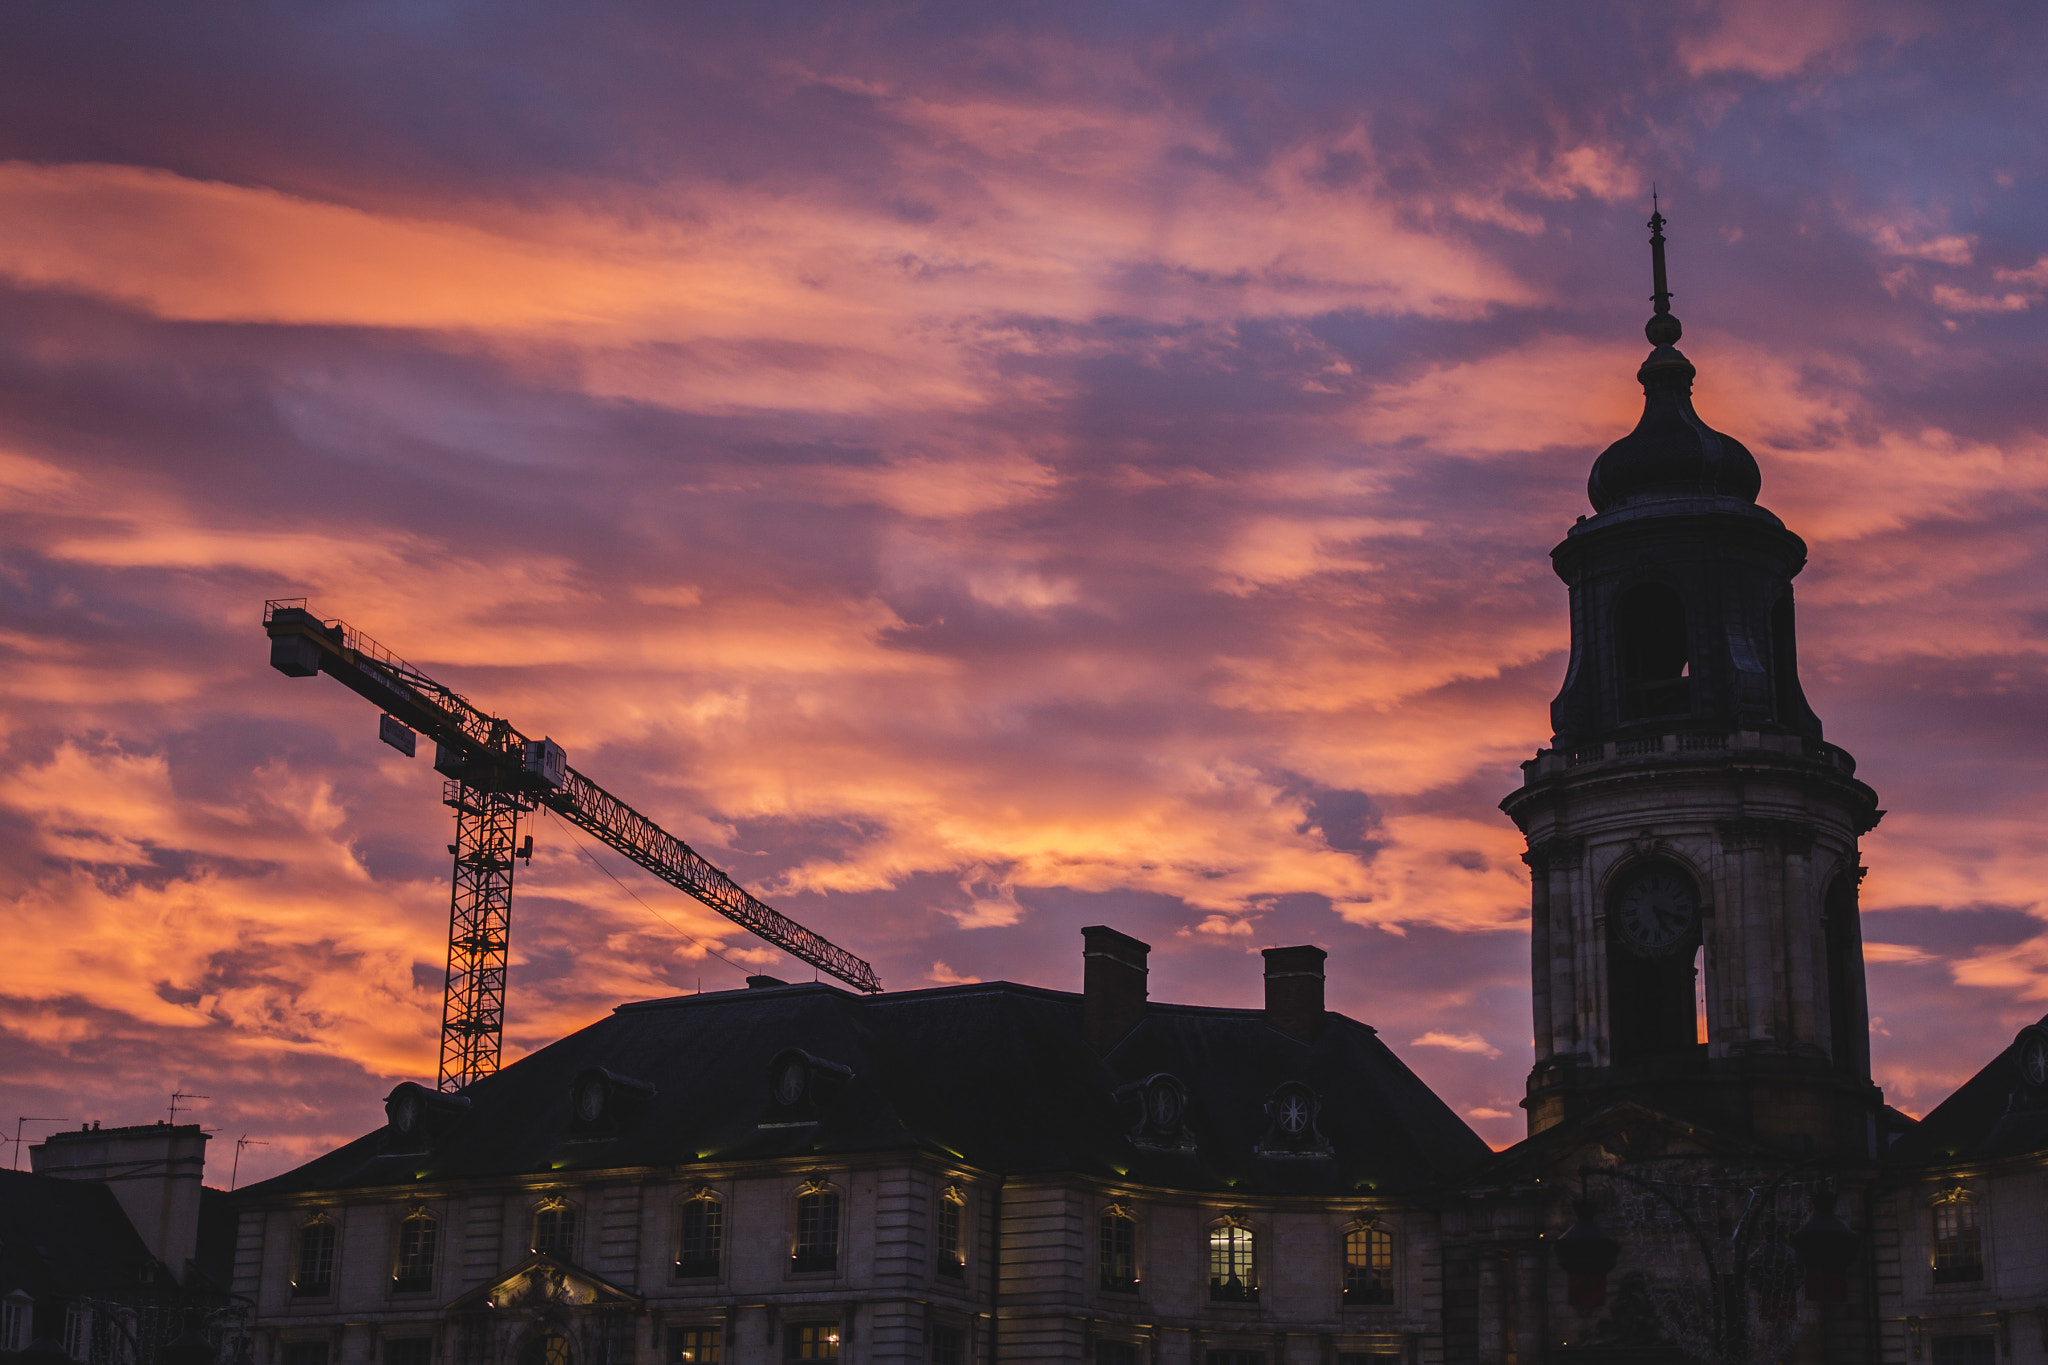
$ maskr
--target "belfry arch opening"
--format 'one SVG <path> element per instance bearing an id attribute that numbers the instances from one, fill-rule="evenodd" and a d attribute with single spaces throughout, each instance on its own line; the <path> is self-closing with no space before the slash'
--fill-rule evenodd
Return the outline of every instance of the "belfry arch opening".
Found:
<path id="1" fill-rule="evenodd" d="M 1684 601 L 1675 590 L 1661 584 L 1641 584 L 1624 592 L 1617 605 L 1615 622 L 1621 677 L 1621 718 L 1624 722 L 1688 714 L 1692 708 L 1692 675 L 1687 617 Z"/>

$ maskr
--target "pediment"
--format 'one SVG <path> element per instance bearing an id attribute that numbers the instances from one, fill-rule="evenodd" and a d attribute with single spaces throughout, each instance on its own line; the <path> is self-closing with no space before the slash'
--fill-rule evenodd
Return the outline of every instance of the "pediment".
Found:
<path id="1" fill-rule="evenodd" d="M 502 1311 L 545 1308 L 640 1307 L 642 1298 L 576 1265 L 536 1252 L 497 1280 L 468 1291 L 448 1305 L 450 1311 L 488 1308 Z"/>

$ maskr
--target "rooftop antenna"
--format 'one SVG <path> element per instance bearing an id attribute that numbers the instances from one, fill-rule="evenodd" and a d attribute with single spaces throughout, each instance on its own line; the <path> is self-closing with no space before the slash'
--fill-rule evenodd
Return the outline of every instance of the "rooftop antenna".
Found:
<path id="1" fill-rule="evenodd" d="M 47 1122 L 66 1123 L 75 1121 L 69 1118 L 61 1118 L 37 1116 L 17 1116 L 17 1128 L 13 1139 L 14 1147 L 14 1156 L 13 1169 L 18 1171 L 20 1167 L 20 1160 L 22 1149 L 22 1126 L 28 1122 Z"/>
<path id="2" fill-rule="evenodd" d="M 252 1139 L 245 1133 L 237 1139 L 234 1159 L 231 1169 L 230 1191 L 235 1190 L 238 1177 L 239 1159 L 244 1147 L 256 1145 L 273 1145 L 265 1141 Z"/>
<path id="3" fill-rule="evenodd" d="M 169 1108 L 169 1122 L 175 1126 L 176 1114 L 181 1107 L 188 1108 L 193 1106 L 182 1105 L 181 1101 L 192 1099 L 208 1100 L 209 1096 L 188 1092 L 174 1091 L 171 1096 L 171 1102 Z"/>

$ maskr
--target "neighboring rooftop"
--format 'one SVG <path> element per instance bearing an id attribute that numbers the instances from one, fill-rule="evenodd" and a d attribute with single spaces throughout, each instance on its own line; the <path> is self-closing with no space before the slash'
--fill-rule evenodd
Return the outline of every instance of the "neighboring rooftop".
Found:
<path id="1" fill-rule="evenodd" d="M 2028 1047 L 2042 1048 L 2041 1033 L 2048 1030 L 2048 1015 L 2041 1020 L 2023 1030 L 2013 1042 L 1891 1146 L 1885 1160 L 1895 1166 L 1939 1166 L 1955 1162 L 1978 1162 L 2048 1150 L 2048 1084 L 2024 1074 L 2021 1057 Z"/>

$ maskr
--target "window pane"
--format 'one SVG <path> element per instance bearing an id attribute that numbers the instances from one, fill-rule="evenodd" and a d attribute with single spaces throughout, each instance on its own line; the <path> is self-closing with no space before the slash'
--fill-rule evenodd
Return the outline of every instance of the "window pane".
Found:
<path id="1" fill-rule="evenodd" d="M 1140 1365 L 1140 1355 L 1138 1346 L 1132 1343 L 1117 1341 L 1100 1341 L 1096 1343 L 1095 1358 L 1095 1365 Z"/>
<path id="2" fill-rule="evenodd" d="M 331 1292 L 331 1286 L 336 1230 L 331 1222 L 322 1221 L 304 1226 L 300 1230 L 292 1293 L 301 1296 L 322 1296 Z"/>
<path id="3" fill-rule="evenodd" d="M 400 1225 L 397 1263 L 394 1275 L 394 1289 L 399 1292 L 425 1292 L 432 1288 L 437 1231 L 437 1223 L 430 1215 L 418 1214 L 405 1218 Z"/>
<path id="4" fill-rule="evenodd" d="M 801 1360 L 824 1359 L 838 1359 L 840 1336 L 838 1324 L 798 1324 L 789 1328 L 787 1334 L 789 1359 Z"/>
<path id="5" fill-rule="evenodd" d="M 1957 1198 L 1936 1205 L 1934 1211 L 1935 1239 L 1933 1264 L 1934 1282 L 1938 1284 L 1977 1281 L 1983 1278 L 1982 1246 L 1976 1205 L 1967 1199 Z"/>
<path id="6" fill-rule="evenodd" d="M 328 1342 L 321 1340 L 287 1342 L 283 1349 L 283 1365 L 328 1365 Z"/>
<path id="7" fill-rule="evenodd" d="M 701 1197 L 686 1201 L 681 1207 L 676 1274 L 678 1278 L 699 1277 L 714 1277 L 719 1274 L 722 1251 L 722 1205 L 715 1198 Z"/>
<path id="8" fill-rule="evenodd" d="M 932 1365 L 965 1365 L 964 1333 L 958 1328 L 939 1326 L 932 1330 L 931 1350 L 930 1357 Z"/>
<path id="9" fill-rule="evenodd" d="M 942 1196 L 939 1201 L 935 1230 L 936 1252 L 936 1267 L 940 1274 L 960 1276 L 964 1269 L 964 1256 L 962 1250 L 962 1204 L 951 1197 Z"/>
<path id="10" fill-rule="evenodd" d="M 721 1329 L 715 1326 L 682 1328 L 674 1333 L 675 1351 L 672 1359 L 679 1365 L 717 1365 L 720 1360 Z"/>
<path id="11" fill-rule="evenodd" d="M 572 1365 L 572 1353 L 569 1341 L 562 1335 L 551 1333 L 531 1339 L 521 1354 L 522 1365 Z"/>
<path id="12" fill-rule="evenodd" d="M 575 1247 L 576 1211 L 566 1204 L 543 1205 L 535 1214 L 532 1250 L 561 1260 L 573 1260 Z"/>
<path id="13" fill-rule="evenodd" d="M 840 1194 L 833 1190 L 821 1190 L 801 1195 L 797 1202 L 797 1233 L 794 1257 L 796 1271 L 835 1270 L 839 1225 Z"/>
<path id="14" fill-rule="evenodd" d="M 386 1341 L 383 1345 L 384 1365 L 431 1365 L 434 1344 L 430 1338 L 404 1338 Z"/>
<path id="15" fill-rule="evenodd" d="M 1939 1337 L 1935 1339 L 1933 1357 L 1935 1365 L 1992 1365 L 1996 1358 L 1995 1353 L 1996 1337 L 1989 1335 Z"/>
<path id="16" fill-rule="evenodd" d="M 1393 1301 L 1393 1255 L 1391 1234 L 1377 1228 L 1357 1228 L 1347 1232 L 1344 1242 L 1344 1303 L 1348 1306 L 1390 1305 Z"/>
<path id="17" fill-rule="evenodd" d="M 1104 1212 L 1101 1217 L 1099 1237 L 1102 1287 L 1109 1290 L 1127 1292 L 1135 1289 L 1137 1282 L 1135 1254 L 1135 1221 L 1121 1212 L 1113 1209 Z"/>
<path id="18" fill-rule="evenodd" d="M 1206 1353 L 1206 1365 L 1263 1365 L 1263 1357 L 1259 1352 L 1239 1350 L 1211 1350 Z"/>
<path id="19" fill-rule="evenodd" d="M 1211 1228 L 1209 1236 L 1210 1298 L 1220 1301 L 1256 1302 L 1258 1291 L 1254 1253 L 1254 1238 L 1251 1229 L 1225 1223 Z"/>

